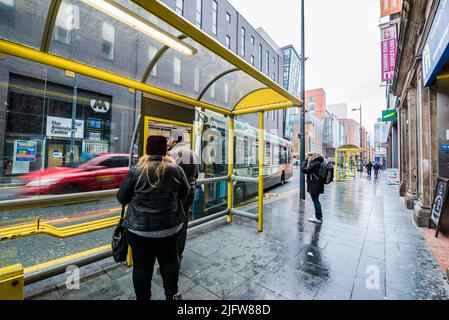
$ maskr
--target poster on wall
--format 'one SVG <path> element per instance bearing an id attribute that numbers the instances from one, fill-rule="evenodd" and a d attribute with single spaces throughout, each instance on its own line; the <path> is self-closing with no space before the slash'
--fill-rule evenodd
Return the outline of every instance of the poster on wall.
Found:
<path id="1" fill-rule="evenodd" d="M 53 117 L 49 116 L 47 118 L 47 127 L 46 132 L 47 136 L 54 137 L 62 137 L 71 138 L 72 119 L 68 118 Z M 74 138 L 83 139 L 84 137 L 84 120 L 75 120 L 75 131 Z"/>
<path id="2" fill-rule="evenodd" d="M 14 161 L 23 162 L 35 162 L 36 160 L 36 155 L 37 143 L 36 141 L 20 140 L 16 140 L 15 143 L 15 153 Z"/>
<path id="3" fill-rule="evenodd" d="M 19 140 L 14 141 L 13 157 L 12 170 L 12 174 L 22 174 L 30 172 L 30 163 L 33 162 L 31 153 L 33 153 L 32 147 L 31 143 L 30 145 L 26 142 L 33 142 L 35 141 Z M 34 159 L 36 159 L 36 149 L 34 146 Z M 26 154 L 28 151 L 28 155 Z"/>
<path id="4" fill-rule="evenodd" d="M 387 171 L 387 175 L 388 179 L 387 184 L 392 185 L 399 185 L 398 169 L 396 168 L 388 168 Z"/>
<path id="5" fill-rule="evenodd" d="M 381 32 L 381 79 L 382 83 L 387 83 L 393 81 L 395 66 L 396 57 L 397 51 L 397 27 L 395 23 L 383 25 L 380 26 Z"/>

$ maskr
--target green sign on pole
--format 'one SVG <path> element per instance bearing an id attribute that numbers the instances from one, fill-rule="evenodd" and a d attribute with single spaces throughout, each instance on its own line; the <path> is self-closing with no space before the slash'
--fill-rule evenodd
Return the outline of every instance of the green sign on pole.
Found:
<path id="1" fill-rule="evenodd" d="M 397 118 L 397 112 L 394 110 L 383 110 L 382 113 L 382 121 L 384 122 L 391 121 L 395 121 Z"/>

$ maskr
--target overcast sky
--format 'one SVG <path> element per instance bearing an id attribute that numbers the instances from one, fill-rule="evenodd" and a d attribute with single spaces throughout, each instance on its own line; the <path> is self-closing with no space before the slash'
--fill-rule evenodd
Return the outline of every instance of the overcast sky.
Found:
<path id="1" fill-rule="evenodd" d="M 363 114 L 362 125 L 368 129 L 372 140 L 374 136 L 374 124 L 381 115 L 381 110 L 385 108 L 385 88 L 380 86 L 380 37 L 378 28 L 380 12 L 379 0 L 305 0 L 306 57 L 310 57 L 306 63 L 306 90 L 322 88 L 326 91 L 327 105 L 346 102 L 350 108 L 357 107 L 362 103 Z M 277 44 L 281 47 L 292 43 L 299 54 L 301 49 L 300 10 L 300 0 L 228 0 L 255 28 L 260 27 L 264 28 Z M 359 120 L 359 112 L 349 112 L 349 117 Z"/>

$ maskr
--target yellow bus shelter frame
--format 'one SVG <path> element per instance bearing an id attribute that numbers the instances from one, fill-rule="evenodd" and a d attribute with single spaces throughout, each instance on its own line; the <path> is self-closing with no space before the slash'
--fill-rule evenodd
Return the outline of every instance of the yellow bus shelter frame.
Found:
<path id="1" fill-rule="evenodd" d="M 355 160 L 355 156 L 359 154 L 363 150 L 355 145 L 344 145 L 336 149 L 335 154 L 335 170 L 334 175 L 336 181 L 346 181 L 350 179 L 351 175 L 351 155 Z M 357 165 L 355 162 L 353 165 L 353 175 L 355 179 L 357 176 Z M 340 161 L 340 155 L 343 154 L 343 162 Z M 342 168 L 339 166 L 342 165 Z"/>

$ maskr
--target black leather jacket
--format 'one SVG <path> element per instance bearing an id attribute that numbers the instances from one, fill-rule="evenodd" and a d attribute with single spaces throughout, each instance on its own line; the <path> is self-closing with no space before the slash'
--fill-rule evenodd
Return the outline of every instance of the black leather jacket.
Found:
<path id="1" fill-rule="evenodd" d="M 182 223 L 182 207 L 180 200 L 188 195 L 189 191 L 189 184 L 183 171 L 178 165 L 170 164 L 159 186 L 153 188 L 148 182 L 144 174 L 137 185 L 141 169 L 132 168 L 127 175 L 116 196 L 119 202 L 124 205 L 129 204 L 126 217 L 123 222 L 123 227 L 138 231 L 158 231 L 168 229 L 176 226 Z M 149 174 L 150 181 L 155 181 L 155 174 Z"/>
<path id="2" fill-rule="evenodd" d="M 309 163 L 308 159 L 304 161 L 302 167 L 302 172 L 307 175 L 307 192 L 315 194 L 324 194 L 324 183 L 319 180 L 319 169 L 321 165 L 324 161 L 324 158 L 320 156 L 320 157 Z"/>

